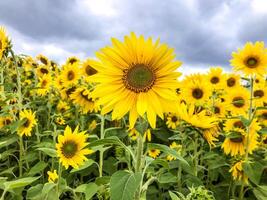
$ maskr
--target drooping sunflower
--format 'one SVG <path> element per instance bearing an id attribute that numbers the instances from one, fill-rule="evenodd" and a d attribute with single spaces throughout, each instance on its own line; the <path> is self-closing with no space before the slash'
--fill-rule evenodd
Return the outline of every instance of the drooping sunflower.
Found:
<path id="1" fill-rule="evenodd" d="M 211 128 L 205 129 L 203 131 L 203 136 L 210 146 L 210 147 L 214 147 L 217 145 L 214 143 L 218 141 L 218 137 L 220 134 L 220 129 L 218 125 Z"/>
<path id="2" fill-rule="evenodd" d="M 39 81 L 37 85 L 38 89 L 37 90 L 37 94 L 41 96 L 45 96 L 49 91 L 52 84 L 52 78 L 50 74 L 46 74 L 41 77 L 39 77 Z"/>
<path id="3" fill-rule="evenodd" d="M 129 116 L 130 128 L 133 128 L 139 115 L 143 117 L 145 113 L 152 128 L 156 127 L 156 116 L 163 118 L 163 113 L 179 109 L 174 105 L 177 98 L 175 91 L 177 87 L 177 78 L 181 74 L 175 70 L 181 65 L 181 61 L 174 61 L 175 56 L 174 51 L 165 44 L 160 44 L 158 39 L 154 44 L 151 37 L 145 40 L 143 36 L 138 37 L 133 33 L 129 36 L 125 36 L 124 43 L 116 39 L 112 39 L 112 46 L 103 48 L 96 54 L 101 63 L 96 65 L 92 62 L 92 67 L 96 69 L 98 73 L 90 77 L 90 81 L 99 83 L 93 92 L 93 97 L 99 98 L 99 102 L 102 106 L 102 115 L 112 111 L 112 119 L 120 119 L 129 112 Z"/>
<path id="4" fill-rule="evenodd" d="M 69 87 L 74 85 L 78 83 L 78 81 L 80 78 L 80 72 L 79 65 L 76 63 L 72 64 L 64 65 L 62 70 L 60 74 L 61 79 L 63 87 Z"/>
<path id="5" fill-rule="evenodd" d="M 87 148 L 85 148 L 88 144 L 86 141 L 88 137 L 89 136 L 85 134 L 86 132 L 87 131 L 79 132 L 78 131 L 79 127 L 77 126 L 73 133 L 69 126 L 67 126 L 64 131 L 64 135 L 59 135 L 58 138 L 58 142 L 56 145 L 57 154 L 60 162 L 67 170 L 70 165 L 74 168 L 79 168 L 80 164 L 81 166 L 86 159 L 87 161 L 86 155 L 93 153 L 93 150 L 91 150 Z"/>
<path id="6" fill-rule="evenodd" d="M 267 52 L 265 47 L 264 46 L 264 42 L 257 42 L 254 44 L 250 42 L 249 42 L 247 43 L 246 43 L 243 49 L 238 49 L 238 51 L 232 53 L 232 60 L 230 60 L 231 65 L 232 65 L 234 70 L 237 71 L 241 71 L 246 75 L 258 74 L 261 75 L 266 74 L 267 70 Z"/>
<path id="7" fill-rule="evenodd" d="M 229 171 L 230 172 L 231 172 L 233 179 L 236 180 L 246 182 L 244 183 L 248 184 L 248 176 L 245 175 L 242 165 L 243 163 L 243 161 L 239 161 L 237 162 L 233 165 Z"/>
<path id="8" fill-rule="evenodd" d="M 224 85 L 225 78 L 225 74 L 224 76 L 222 68 L 218 67 L 211 67 L 207 75 L 207 79 L 211 87 L 212 88 L 216 90 L 218 89 L 222 89 Z"/>
<path id="9" fill-rule="evenodd" d="M 97 112 L 99 110 L 99 106 L 98 106 L 96 101 L 92 99 L 92 97 L 91 93 L 88 89 L 84 87 L 79 87 L 81 88 L 77 88 L 70 96 L 70 97 L 73 101 L 73 103 L 79 105 L 83 112 L 84 113 L 93 112 L 93 111 Z"/>
<path id="10" fill-rule="evenodd" d="M 226 103 L 225 101 L 226 109 L 231 112 L 232 115 L 245 115 L 248 110 L 249 106 L 249 101 L 250 95 L 248 90 L 242 87 L 239 87 L 234 90 L 229 90 L 225 97 Z"/>
<path id="11" fill-rule="evenodd" d="M 6 34 L 6 32 L 4 28 L 0 26 L 0 59 L 2 58 L 3 54 L 6 49 L 8 45 L 7 40 L 8 40 Z"/>
<path id="12" fill-rule="evenodd" d="M 256 85 L 253 89 L 253 102 L 254 106 L 259 107 L 264 106 L 264 103 L 267 103 L 267 86 L 263 85 Z"/>
<path id="13" fill-rule="evenodd" d="M 20 126 L 17 133 L 22 137 L 23 135 L 27 136 L 31 136 L 31 132 L 34 126 L 37 125 L 37 122 L 35 118 L 35 111 L 34 113 L 30 110 L 22 110 L 19 114 L 19 118 L 24 121 Z"/>
<path id="14" fill-rule="evenodd" d="M 227 74 L 225 81 L 224 87 L 226 87 L 228 89 L 234 89 L 240 86 L 240 79 L 241 81 L 240 75 L 233 73 L 229 74 Z"/>
<path id="15" fill-rule="evenodd" d="M 179 116 L 175 113 L 170 113 L 167 115 L 167 119 L 166 123 L 167 127 L 172 129 L 176 129 L 176 128 L 179 124 L 180 123 L 179 118 Z"/>

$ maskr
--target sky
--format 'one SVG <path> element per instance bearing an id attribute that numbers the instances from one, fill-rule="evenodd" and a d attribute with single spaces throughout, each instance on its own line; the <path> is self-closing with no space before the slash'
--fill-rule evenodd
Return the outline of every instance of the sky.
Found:
<path id="1" fill-rule="evenodd" d="M 123 37 L 133 31 L 137 34 L 142 34 L 146 37 L 152 36 L 155 40 L 159 38 L 161 42 L 167 43 L 171 47 L 175 49 L 176 59 L 182 61 L 181 71 L 185 74 L 195 72 L 203 72 L 212 66 L 222 66 L 226 71 L 230 71 L 229 61 L 232 52 L 240 48 L 247 42 L 263 41 L 267 42 L 267 0 L 22 0 L 0 0 L 0 25 L 5 26 L 13 44 L 16 53 L 34 56 L 43 54 L 59 63 L 64 63 L 69 56 L 77 56 L 81 59 L 91 58 L 95 57 L 95 52 L 104 46 L 111 45 L 110 37 L 115 37 L 123 41 Z"/>

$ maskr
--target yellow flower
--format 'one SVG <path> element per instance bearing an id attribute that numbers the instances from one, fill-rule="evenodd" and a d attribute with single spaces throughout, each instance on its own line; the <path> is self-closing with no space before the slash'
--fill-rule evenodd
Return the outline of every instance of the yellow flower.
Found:
<path id="1" fill-rule="evenodd" d="M 135 128 L 134 128 L 130 130 L 128 135 L 130 135 L 128 136 L 132 139 L 130 140 L 134 140 L 133 141 L 137 139 L 140 134 Z"/>
<path id="2" fill-rule="evenodd" d="M 96 120 L 93 120 L 89 125 L 88 129 L 90 130 L 88 131 L 92 131 L 97 127 L 97 123 Z"/>
<path id="3" fill-rule="evenodd" d="M 177 154 L 180 154 L 182 149 L 182 145 L 175 143 L 177 142 L 173 142 L 170 144 L 170 148 L 175 150 L 179 153 Z M 176 158 L 170 155 L 169 156 L 168 154 L 166 159 L 169 161 L 176 160 Z"/>
<path id="4" fill-rule="evenodd" d="M 247 185 L 248 183 L 248 177 L 245 175 L 242 165 L 244 163 L 243 161 L 239 161 L 235 163 L 229 171 L 230 172 L 232 173 L 232 176 L 234 180 L 242 181 L 246 183 Z"/>
<path id="5" fill-rule="evenodd" d="M 211 88 L 216 89 L 223 89 L 225 78 L 225 74 L 224 76 L 222 68 L 218 67 L 212 67 L 207 75 L 207 79 L 211 87 Z"/>
<path id="6" fill-rule="evenodd" d="M 22 123 L 18 129 L 18 134 L 22 137 L 23 135 L 30 136 L 31 136 L 31 132 L 33 127 L 38 124 L 37 123 L 37 122 L 35 118 L 35 113 L 31 113 L 33 112 L 30 110 L 24 110 L 19 113 L 20 120 L 22 120 L 24 121 L 23 124 Z"/>
<path id="7" fill-rule="evenodd" d="M 257 110 L 256 113 L 257 118 L 260 124 L 266 127 L 267 127 L 267 109 L 263 109 L 265 110 Z"/>
<path id="8" fill-rule="evenodd" d="M 160 153 L 160 150 L 156 149 L 150 149 L 148 152 L 149 156 L 155 159 L 156 158 L 160 155 L 161 151 Z"/>
<path id="9" fill-rule="evenodd" d="M 89 136 L 85 134 L 86 132 L 87 131 L 79 132 L 78 131 L 78 125 L 75 129 L 73 133 L 71 129 L 68 125 L 64 130 L 64 135 L 59 135 L 58 138 L 58 142 L 56 145 L 57 154 L 59 158 L 60 163 L 67 169 L 70 165 L 74 168 L 79 168 L 80 164 L 81 166 L 86 159 L 87 161 L 86 155 L 93 153 L 93 151 L 87 148 L 84 148 L 89 144 L 85 141 L 88 137 Z"/>
<path id="10" fill-rule="evenodd" d="M 35 58 L 38 60 L 44 65 L 48 67 L 49 65 L 50 67 L 50 62 L 48 58 L 45 56 L 41 54 L 40 54 Z"/>
<path id="11" fill-rule="evenodd" d="M 65 121 L 63 117 L 57 117 L 55 121 L 57 124 L 61 125 L 65 125 Z"/>
<path id="12" fill-rule="evenodd" d="M 250 42 L 247 42 L 243 49 L 238 49 L 238 51 L 232 53 L 232 60 L 230 60 L 231 65 L 232 65 L 234 70 L 237 71 L 241 71 L 246 75 L 257 74 L 261 75 L 266 74 L 267 70 L 267 52 L 265 48 L 264 47 L 264 42 L 257 42 L 254 44 Z"/>
<path id="13" fill-rule="evenodd" d="M 147 140 L 149 143 L 151 140 L 151 130 L 149 129 L 147 129 L 144 134 L 143 139 L 145 142 Z"/>
<path id="14" fill-rule="evenodd" d="M 264 103 L 267 103 L 267 86 L 263 85 L 256 85 L 253 89 L 253 102 L 255 107 L 259 107 L 264 106 Z"/>
<path id="15" fill-rule="evenodd" d="M 225 104 L 223 101 L 222 103 L 220 99 L 215 99 L 217 100 L 211 101 L 209 102 L 210 106 L 209 104 L 210 108 L 209 108 L 212 112 L 212 114 L 213 112 L 215 116 L 222 118 L 224 118 L 226 113 Z"/>
<path id="16" fill-rule="evenodd" d="M 180 124 L 179 117 L 177 114 L 173 113 L 170 113 L 167 115 L 167 119 L 166 123 L 167 127 L 172 129 L 176 129 L 176 127 Z"/>
<path id="17" fill-rule="evenodd" d="M 7 41 L 8 39 L 6 35 L 5 29 L 4 28 L 0 26 L 0 59 L 2 58 L 3 54 L 6 49 L 8 45 Z"/>
<path id="18" fill-rule="evenodd" d="M 61 72 L 60 76 L 62 83 L 63 86 L 66 87 L 72 86 L 77 84 L 81 74 L 78 63 L 77 62 L 71 65 L 72 64 L 70 64 L 63 66 L 63 68 Z"/>
<path id="19" fill-rule="evenodd" d="M 55 183 L 58 178 L 57 170 L 55 170 L 52 172 L 53 171 L 48 171 L 47 173 L 49 177 L 48 178 L 48 182 L 51 183 Z"/>
<path id="20" fill-rule="evenodd" d="M 66 62 L 66 66 L 67 65 L 79 64 L 80 62 L 79 58 L 78 58 L 74 56 L 70 57 L 69 57 Z"/>
<path id="21" fill-rule="evenodd" d="M 92 64 L 90 63 L 94 62 L 96 66 L 97 63 L 94 61 L 90 59 L 87 59 L 87 60 L 83 62 L 82 69 L 82 75 L 86 77 L 85 78 L 89 77 L 97 73 L 97 72 L 98 71 L 91 66 Z"/>
<path id="22" fill-rule="evenodd" d="M 266 86 L 267 84 L 266 76 L 265 78 L 264 75 L 257 75 L 254 80 L 254 85 L 256 86 L 260 85 L 261 86 Z"/>
<path id="23" fill-rule="evenodd" d="M 11 124 L 13 120 L 13 118 L 9 116 L 1 116 L 0 119 L 0 129 Z"/>
<path id="24" fill-rule="evenodd" d="M 227 74 L 226 77 L 225 84 L 223 85 L 225 85 L 227 89 L 234 89 L 240 86 L 240 75 L 232 73 L 231 74 Z"/>
<path id="25" fill-rule="evenodd" d="M 210 147 L 214 147 L 216 146 L 214 142 L 218 141 L 218 139 L 217 139 L 219 135 L 220 131 L 220 130 L 219 126 L 214 126 L 214 127 L 206 129 L 203 130 L 203 136 L 206 140 L 210 146 Z"/>
<path id="26" fill-rule="evenodd" d="M 73 103 L 79 105 L 83 112 L 84 113 L 93 112 L 93 111 L 97 112 L 99 109 L 95 100 L 93 100 L 91 94 L 89 90 L 84 87 L 79 87 L 81 88 L 77 88 L 70 96 L 70 97 L 73 101 Z"/>
<path id="27" fill-rule="evenodd" d="M 92 62 L 92 67 L 98 71 L 95 75 L 91 76 L 89 80 L 98 83 L 93 92 L 93 97 L 98 98 L 101 106 L 103 104 L 102 115 L 112 111 L 112 120 L 119 119 L 129 113 L 130 128 L 133 128 L 138 117 L 138 115 L 142 116 L 146 113 L 147 118 L 152 128 L 156 128 L 156 116 L 163 118 L 163 113 L 179 108 L 174 104 L 177 99 L 175 91 L 178 85 L 177 78 L 181 74 L 175 70 L 182 64 L 178 61 L 174 61 L 175 56 L 174 51 L 165 44 L 160 44 L 159 41 L 153 42 L 151 38 L 145 40 L 143 36 L 138 37 L 133 33 L 129 36 L 125 36 L 124 42 L 121 42 L 116 39 L 112 39 L 113 46 L 103 48 L 96 54 L 101 63 Z"/>
<path id="28" fill-rule="evenodd" d="M 45 96 L 49 91 L 52 84 L 52 78 L 50 74 L 45 74 L 41 77 L 39 77 L 39 81 L 37 85 L 38 89 L 37 90 L 37 94 L 41 96 Z"/>
<path id="29" fill-rule="evenodd" d="M 44 65 L 41 65 L 37 67 L 36 72 L 38 77 L 41 77 L 46 74 L 49 74 L 50 70 L 48 66 Z"/>

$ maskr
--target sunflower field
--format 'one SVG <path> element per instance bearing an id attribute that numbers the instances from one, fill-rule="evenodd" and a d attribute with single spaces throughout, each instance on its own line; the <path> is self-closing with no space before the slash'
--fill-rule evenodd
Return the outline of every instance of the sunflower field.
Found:
<path id="1" fill-rule="evenodd" d="M 178 71 L 183 63 L 175 58 L 174 50 L 160 41 L 131 33 L 121 41 L 112 37 L 111 44 L 96 52 L 96 57 L 83 60 L 72 56 L 64 63 L 60 65 L 41 54 L 36 57 L 18 55 L 13 51 L 11 39 L 5 29 L 0 27 L 0 200 L 91 200 L 226 200 L 230 199 L 267 200 L 267 50 L 263 42 L 247 43 L 239 49 L 234 49 L 230 61 L 232 72 L 225 72 L 221 67 L 211 67 L 207 73 L 196 73 L 184 76 Z"/>

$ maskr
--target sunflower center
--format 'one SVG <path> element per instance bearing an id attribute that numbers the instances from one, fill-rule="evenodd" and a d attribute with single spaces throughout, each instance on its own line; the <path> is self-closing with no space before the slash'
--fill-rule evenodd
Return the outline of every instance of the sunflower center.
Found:
<path id="1" fill-rule="evenodd" d="M 49 64 L 48 63 L 47 59 L 46 59 L 42 57 L 41 56 L 40 61 L 45 65 Z"/>
<path id="2" fill-rule="evenodd" d="M 11 121 L 10 119 L 6 119 L 5 121 L 4 119 L 4 125 L 8 125 L 12 122 Z"/>
<path id="3" fill-rule="evenodd" d="M 25 122 L 24 122 L 23 126 L 27 128 L 28 126 L 29 128 L 30 122 L 30 121 L 27 117 Z"/>
<path id="4" fill-rule="evenodd" d="M 236 82 L 235 78 L 231 77 L 232 78 L 227 79 L 227 86 L 229 87 L 233 87 L 236 83 Z"/>
<path id="5" fill-rule="evenodd" d="M 262 119 L 267 120 L 267 112 L 266 112 L 262 114 L 261 117 Z"/>
<path id="6" fill-rule="evenodd" d="M 72 158 L 76 153 L 78 149 L 78 146 L 76 142 L 72 141 L 66 141 L 63 145 L 61 149 L 61 150 L 63 154 L 66 158 Z"/>
<path id="7" fill-rule="evenodd" d="M 2 43 L 0 39 L 0 49 L 2 49 Z"/>
<path id="8" fill-rule="evenodd" d="M 245 127 L 242 121 L 237 121 L 232 125 L 236 128 L 246 129 L 245 128 Z"/>
<path id="9" fill-rule="evenodd" d="M 197 99 L 201 99 L 203 96 L 203 91 L 199 88 L 195 88 L 192 92 L 193 97 Z"/>
<path id="10" fill-rule="evenodd" d="M 240 136 L 234 138 L 230 138 L 230 141 L 236 143 L 242 143 L 243 141 L 243 137 L 240 133 Z"/>
<path id="11" fill-rule="evenodd" d="M 177 122 L 178 120 L 176 116 L 172 116 L 171 120 L 173 121 L 171 122 Z"/>
<path id="12" fill-rule="evenodd" d="M 48 83 L 47 80 L 43 80 L 41 86 L 43 89 L 47 84 Z"/>
<path id="13" fill-rule="evenodd" d="M 123 78 L 122 78 L 126 88 L 135 92 L 135 93 L 146 92 L 151 89 L 154 84 L 155 80 L 155 75 L 153 71 L 147 66 L 143 64 L 137 64 L 128 69 L 124 70 L 124 74 Z"/>
<path id="14" fill-rule="evenodd" d="M 210 80 L 211 83 L 213 84 L 217 84 L 219 82 L 219 78 L 217 77 L 212 77 Z"/>
<path id="15" fill-rule="evenodd" d="M 256 78 L 255 81 L 255 83 L 259 83 L 260 81 L 260 80 Z"/>
<path id="16" fill-rule="evenodd" d="M 89 65 L 87 65 L 85 69 L 87 75 L 89 76 L 93 75 L 97 73 L 97 70 L 96 70 Z"/>
<path id="17" fill-rule="evenodd" d="M 66 95 L 69 97 L 76 89 L 76 87 L 72 87 L 66 90 Z"/>
<path id="18" fill-rule="evenodd" d="M 254 57 L 249 57 L 246 61 L 246 65 L 250 68 L 256 68 L 258 64 L 258 59 Z"/>
<path id="19" fill-rule="evenodd" d="M 71 65 L 78 61 L 76 58 L 71 58 L 69 61 L 69 62 Z"/>
<path id="20" fill-rule="evenodd" d="M 214 107 L 214 112 L 215 114 L 219 114 L 220 112 L 220 108 L 218 107 Z"/>
<path id="21" fill-rule="evenodd" d="M 240 108 L 244 106 L 245 104 L 245 102 L 243 98 L 241 97 L 237 97 L 233 98 L 233 105 L 238 108 Z"/>
<path id="22" fill-rule="evenodd" d="M 41 73 L 46 74 L 48 74 L 48 70 L 46 68 L 42 68 L 40 69 Z"/>
<path id="23" fill-rule="evenodd" d="M 92 98 L 89 98 L 89 95 L 85 94 L 83 94 L 87 92 L 84 90 L 80 92 L 80 95 L 86 100 L 90 102 L 92 102 Z"/>
<path id="24" fill-rule="evenodd" d="M 253 97 L 260 98 L 264 96 L 264 92 L 261 90 L 257 90 L 255 91 L 254 91 L 253 95 L 255 96 Z"/>
<path id="25" fill-rule="evenodd" d="M 68 80 L 70 81 L 74 79 L 75 77 L 75 75 L 73 71 L 69 71 L 67 75 Z"/>

